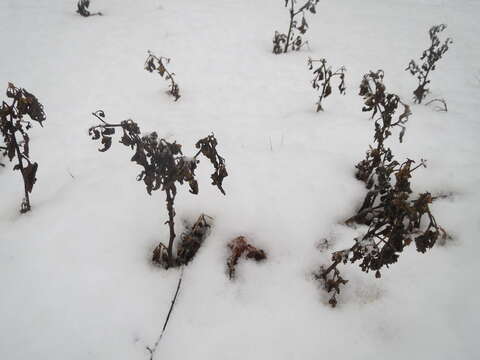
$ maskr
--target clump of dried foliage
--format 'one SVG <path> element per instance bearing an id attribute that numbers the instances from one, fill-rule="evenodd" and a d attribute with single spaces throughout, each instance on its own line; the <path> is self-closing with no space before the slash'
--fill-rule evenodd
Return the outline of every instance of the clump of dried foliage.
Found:
<path id="1" fill-rule="evenodd" d="M 365 272 L 374 271 L 376 279 L 381 277 L 381 269 L 397 262 L 400 255 L 407 246 L 414 242 L 418 252 L 425 253 L 427 249 L 432 248 L 440 236 L 446 236 L 445 232 L 437 223 L 429 208 L 433 200 L 431 194 L 427 192 L 412 198 L 410 183 L 413 171 L 419 167 L 412 167 L 413 161 L 409 159 L 403 163 L 389 169 L 390 175 L 387 182 L 375 185 L 375 202 L 369 207 L 350 220 L 369 226 L 366 232 L 361 238 L 356 238 L 353 247 L 332 253 L 332 263 L 328 266 L 322 266 L 316 275 L 317 279 L 322 280 L 325 290 L 332 295 L 329 302 L 334 308 L 337 303 L 336 295 L 340 293 L 340 285 L 345 285 L 348 281 L 341 276 L 338 265 L 342 264 L 359 262 L 361 270 Z M 391 177 L 395 177 L 395 185 L 390 181 Z M 424 166 L 423 162 L 418 166 Z"/>
<path id="2" fill-rule="evenodd" d="M 239 236 L 231 241 L 228 245 L 228 247 L 231 251 L 231 254 L 227 261 L 227 270 L 229 278 L 232 279 L 235 277 L 235 269 L 239 259 L 243 256 L 247 259 L 252 259 L 258 262 L 266 259 L 266 255 L 264 251 L 255 247 L 248 243 L 247 239 L 243 236 Z"/>
<path id="3" fill-rule="evenodd" d="M 211 226 L 209 222 L 209 217 L 205 215 L 201 215 L 194 224 L 190 227 L 186 231 L 182 233 L 180 241 L 178 245 L 177 250 L 176 265 L 185 265 L 189 263 L 194 257 L 201 246 L 203 242 L 207 235 L 207 233 Z M 159 262 L 161 255 L 161 251 L 158 255 L 158 260 L 156 260 L 157 257 L 154 253 L 154 261 Z M 165 262 L 166 258 L 161 261 Z"/>
<path id="4" fill-rule="evenodd" d="M 100 110 L 92 114 L 102 123 L 89 129 L 89 133 L 95 141 L 100 139 L 103 146 L 99 151 L 103 152 L 108 150 L 112 143 L 112 137 L 115 133 L 117 128 L 121 130 L 122 136 L 119 142 L 135 151 L 131 160 L 143 168 L 137 177 L 137 181 L 143 181 L 146 187 L 147 194 L 151 195 L 152 191 L 160 190 L 165 192 L 168 217 L 166 223 L 169 227 L 169 241 L 167 247 L 161 242 L 154 251 L 153 261 L 167 268 L 189 261 L 194 253 L 187 245 L 180 245 L 179 253 L 181 258 L 178 262 L 173 254 L 173 247 L 175 238 L 174 221 L 175 214 L 174 203 L 177 192 L 177 186 L 188 183 L 191 194 L 198 194 L 198 186 L 195 171 L 199 162 L 199 156 L 203 155 L 211 162 L 215 169 L 211 176 L 212 182 L 225 195 L 225 191 L 222 186 L 224 178 L 228 175 L 225 165 L 225 160 L 217 152 L 217 140 L 213 134 L 201 139 L 196 143 L 197 153 L 191 157 L 183 156 L 180 144 L 170 142 L 158 136 L 156 132 L 142 135 L 139 126 L 131 119 L 116 124 L 106 123 L 104 112 Z M 188 243 L 188 237 L 195 237 L 194 242 L 202 243 L 197 237 L 208 227 L 205 217 L 201 217 L 192 230 L 192 234 L 183 236 L 182 244 Z"/>
<path id="5" fill-rule="evenodd" d="M 311 82 L 314 89 L 321 92 L 318 102 L 315 104 L 317 105 L 316 112 L 323 111 L 322 100 L 332 94 L 332 88 L 331 81 L 333 77 L 338 77 L 340 81 L 338 88 L 340 94 L 345 94 L 346 87 L 345 86 L 345 74 L 346 70 L 343 66 L 334 71 L 332 71 L 331 67 L 327 65 L 326 59 L 314 60 L 309 57 L 308 62 L 309 70 L 313 70 L 314 63 L 320 63 L 320 66 L 313 71 L 314 77 Z"/>
<path id="6" fill-rule="evenodd" d="M 437 35 L 446 29 L 447 25 L 441 24 L 430 27 L 429 35 L 431 42 L 429 48 L 424 51 L 420 59 L 424 63 L 418 64 L 413 60 L 411 60 L 408 66 L 405 70 L 408 71 L 418 79 L 418 86 L 414 91 L 414 101 L 420 104 L 430 90 L 426 86 L 431 82 L 428 78 L 431 72 L 436 69 L 436 64 L 449 49 L 449 45 L 454 42 L 449 38 L 448 38 L 442 43 Z"/>
<path id="7" fill-rule="evenodd" d="M 145 63 L 145 69 L 150 72 L 154 72 L 155 71 L 159 73 L 161 77 L 170 82 L 168 93 L 173 96 L 176 102 L 181 96 L 180 91 L 178 84 L 174 80 L 175 73 L 168 71 L 165 65 L 170 63 L 170 58 L 162 57 L 163 56 L 158 57 L 153 54 L 148 50 L 148 56 Z"/>
<path id="8" fill-rule="evenodd" d="M 313 14 L 316 14 L 316 6 L 320 0 L 308 0 L 301 6 L 297 7 L 297 0 L 285 0 L 285 7 L 289 9 L 289 14 L 290 18 L 289 27 L 287 34 L 275 32 L 273 40 L 273 52 L 276 54 L 285 53 L 289 50 L 298 51 L 308 42 L 303 42 L 301 35 L 294 34 L 297 30 L 300 34 L 305 34 L 309 27 L 305 16 L 305 12 L 308 11 Z M 297 21 L 296 17 L 300 15 L 302 16 L 301 21 Z"/>
<path id="9" fill-rule="evenodd" d="M 36 181 L 36 176 L 38 164 L 30 159 L 30 138 L 27 131 L 31 129 L 32 124 L 29 120 L 25 118 L 26 114 L 32 120 L 38 122 L 41 127 L 46 118 L 42 105 L 35 96 L 24 89 L 15 87 L 12 83 L 9 82 L 6 93 L 7 97 L 11 99 L 11 105 L 3 101 L 0 110 L 0 131 L 3 139 L 3 143 L 0 147 L 0 151 L 11 161 L 17 162 L 13 169 L 21 171 L 24 185 L 24 198 L 21 204 L 20 213 L 28 212 L 31 208 L 29 195 L 32 191 L 34 185 Z"/>
<path id="10" fill-rule="evenodd" d="M 371 147 L 367 154 L 367 158 L 357 165 L 357 178 L 365 182 L 369 190 L 362 205 L 356 214 L 345 222 L 349 224 L 356 223 L 368 226 L 365 235 L 355 239 L 353 246 L 344 250 L 333 252 L 330 265 L 321 267 L 315 275 L 322 283 L 326 291 L 331 294 L 329 302 L 334 308 L 337 304 L 337 296 L 340 292 L 340 286 L 349 282 L 340 274 L 339 265 L 358 262 L 363 272 L 374 271 L 377 278 L 381 277 L 381 270 L 397 262 L 400 255 L 407 246 L 414 242 L 418 251 L 424 253 L 435 244 L 439 237 L 446 234 L 436 221 L 430 210 L 430 205 L 433 200 L 431 194 L 426 192 L 414 197 L 410 180 L 415 170 L 425 165 L 424 159 L 416 167 L 413 160 L 408 159 L 402 163 L 396 161 L 390 149 L 385 146 L 385 141 L 391 134 L 395 127 L 401 127 L 400 138 L 401 141 L 405 130 L 404 125 L 410 114 L 408 106 L 402 103 L 397 95 L 387 93 L 383 81 L 383 71 L 379 71 L 375 73 L 371 72 L 365 76 L 361 84 L 360 93 L 364 98 L 365 105 L 362 111 L 371 111 L 375 121 L 375 137 L 376 147 Z M 396 119 L 396 112 L 399 105 L 403 107 L 403 113 Z"/>
<path id="11" fill-rule="evenodd" d="M 77 13 L 84 17 L 99 15 L 101 16 L 102 14 L 101 12 L 91 13 L 90 12 L 88 9 L 88 8 L 90 4 L 90 0 L 79 0 L 77 4 Z"/>

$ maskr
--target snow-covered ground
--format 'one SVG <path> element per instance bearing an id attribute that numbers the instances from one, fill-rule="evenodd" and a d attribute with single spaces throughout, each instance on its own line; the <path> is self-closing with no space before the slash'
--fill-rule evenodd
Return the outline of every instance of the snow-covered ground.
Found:
<path id="1" fill-rule="evenodd" d="M 108 153 L 100 153 L 86 131 L 96 121 L 89 113 L 102 108 L 112 122 L 134 118 L 144 131 L 157 130 L 162 137 L 182 143 L 185 154 L 193 154 L 195 141 L 213 131 L 219 140 L 219 150 L 226 159 L 229 177 L 225 179 L 226 197 L 209 184 L 210 165 L 204 160 L 199 166 L 200 194 L 195 197 L 182 188 L 176 202 L 178 233 L 181 229 L 181 219 L 194 220 L 202 211 L 216 219 L 212 232 L 192 263 L 185 270 L 181 293 L 154 359 L 478 359 L 477 335 L 479 320 L 480 148 L 478 138 L 480 131 L 480 0 L 321 0 L 315 16 L 309 16 L 309 50 L 277 56 L 271 53 L 273 30 L 286 31 L 288 16 L 281 0 L 142 0 L 93 0 L 89 10 L 104 12 L 104 17 L 83 18 L 76 14 L 74 0 L 1 0 L 0 5 L 0 82 L 2 94 L 9 81 L 34 93 L 44 105 L 47 116 L 44 129 L 37 127 L 31 131 L 31 156 L 39 163 L 38 180 L 32 195 L 33 210 L 24 216 L 17 213 L 22 195 L 21 177 L 9 167 L 0 169 L 0 360 L 148 359 L 147 346 L 152 346 L 159 334 L 179 277 L 179 270 L 163 270 L 150 264 L 151 250 L 168 236 L 164 198 L 160 191 L 149 197 L 135 178 L 140 169 L 129 161 L 130 151 L 116 142 Z M 455 41 L 432 75 L 431 96 L 447 98 L 449 113 L 440 113 L 422 105 L 414 105 L 403 144 L 390 140 L 397 158 L 428 159 L 428 168 L 415 172 L 414 192 L 452 193 L 451 198 L 434 202 L 432 209 L 438 221 L 454 238 L 422 256 L 412 247 L 378 280 L 353 265 L 343 268 L 349 283 L 343 290 L 336 309 L 329 308 L 325 294 L 310 274 L 330 258 L 316 247 L 322 238 L 331 238 L 334 250 L 350 245 L 357 231 L 340 224 L 358 208 L 366 188 L 354 178 L 354 168 L 372 141 L 373 125 L 357 93 L 362 75 L 369 70 L 384 69 L 387 88 L 409 101 L 417 81 L 404 70 L 411 58 L 417 59 L 428 44 L 428 27 L 441 23 L 449 24 L 442 37 L 451 36 Z M 333 95 L 324 101 L 325 113 L 314 113 L 317 94 L 312 90 L 306 61 L 309 56 L 347 67 L 347 96 Z M 268 262 L 241 262 L 234 283 L 225 274 L 228 240 L 244 234 L 269 253 Z M 167 82 L 142 68 L 148 51 L 173 58 L 170 67 L 176 73 L 183 97 L 176 103 L 165 93 Z"/>

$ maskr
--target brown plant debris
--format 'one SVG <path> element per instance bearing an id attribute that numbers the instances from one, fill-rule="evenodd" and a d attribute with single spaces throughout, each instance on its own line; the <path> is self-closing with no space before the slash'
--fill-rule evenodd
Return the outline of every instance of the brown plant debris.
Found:
<path id="1" fill-rule="evenodd" d="M 263 249 L 258 249 L 250 244 L 247 239 L 243 236 L 239 236 L 231 241 L 228 245 L 228 247 L 231 251 L 231 254 L 227 261 L 227 269 L 230 280 L 235 277 L 235 268 L 239 260 L 243 254 L 246 259 L 252 259 L 258 262 L 266 259 L 266 254 Z"/>
<path id="2" fill-rule="evenodd" d="M 203 243 L 206 237 L 211 226 L 208 219 L 212 219 L 206 215 L 201 215 L 193 225 L 192 227 L 183 233 L 182 233 L 180 242 L 177 249 L 177 255 L 176 259 L 177 265 L 186 265 L 192 260 Z"/>

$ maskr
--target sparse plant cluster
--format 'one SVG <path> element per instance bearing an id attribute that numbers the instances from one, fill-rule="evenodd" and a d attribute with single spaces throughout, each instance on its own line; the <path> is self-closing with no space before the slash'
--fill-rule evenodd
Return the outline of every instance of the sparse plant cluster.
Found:
<path id="1" fill-rule="evenodd" d="M 143 168 L 137 177 L 137 181 L 143 181 L 146 187 L 147 192 L 150 196 L 153 191 L 160 190 L 165 192 L 168 217 L 167 223 L 170 235 L 167 247 L 161 242 L 154 251 L 153 261 L 167 268 L 180 265 L 184 262 L 190 260 L 190 256 L 175 257 L 173 253 L 174 241 L 176 237 L 174 219 L 175 215 L 174 204 L 178 186 L 188 183 L 192 194 L 198 194 L 199 190 L 195 172 L 197 165 L 200 161 L 198 156 L 203 155 L 211 162 L 215 170 L 211 176 L 212 182 L 225 195 L 225 191 L 222 186 L 224 178 L 228 175 L 225 165 L 225 160 L 217 152 L 217 140 L 213 134 L 201 139 L 196 143 L 197 153 L 191 157 L 184 156 L 181 149 L 183 147 L 175 142 L 172 143 L 158 136 L 156 132 L 142 135 L 139 126 L 132 120 L 126 120 L 116 124 L 106 123 L 104 112 L 100 110 L 92 114 L 99 120 L 100 124 L 90 128 L 89 133 L 95 141 L 100 139 L 103 146 L 99 151 L 103 152 L 109 149 L 112 143 L 112 137 L 115 133 L 117 128 L 121 130 L 122 136 L 119 142 L 136 152 L 130 160 Z M 206 229 L 207 225 L 204 218 L 197 226 Z M 199 232 L 194 230 L 194 234 Z"/>
<path id="2" fill-rule="evenodd" d="M 37 163 L 32 161 L 30 154 L 30 138 L 27 132 L 32 128 L 32 123 L 30 120 L 38 122 L 41 127 L 46 118 L 42 105 L 35 96 L 24 89 L 15 87 L 12 83 L 9 83 L 6 92 L 7 97 L 11 99 L 10 105 L 3 100 L 0 110 L 0 132 L 3 139 L 3 143 L 0 147 L 0 151 L 7 157 L 9 161 L 16 161 L 13 169 L 21 172 L 24 185 L 24 198 L 21 204 L 20 213 L 27 213 L 31 208 L 29 194 L 31 193 L 36 180 L 36 175 L 38 167 Z M 30 121 L 26 118 L 27 114 Z"/>
<path id="3" fill-rule="evenodd" d="M 301 36 L 305 34 L 309 27 L 305 17 L 307 10 L 312 14 L 316 14 L 316 6 L 320 0 L 307 0 L 301 6 L 297 6 L 297 0 L 285 0 L 285 7 L 289 9 L 289 14 L 290 18 L 288 32 L 286 34 L 275 31 L 273 42 L 273 53 L 278 54 L 289 52 L 289 50 L 296 51 L 300 50 L 307 42 L 303 40 Z M 296 18 L 301 14 L 301 19 L 299 22 Z M 296 34 L 297 30 L 301 35 Z"/>
<path id="4" fill-rule="evenodd" d="M 145 63 L 145 69 L 151 73 L 155 71 L 158 72 L 161 77 L 170 82 L 168 93 L 173 96 L 176 102 L 181 96 L 180 93 L 180 89 L 178 85 L 174 79 L 175 73 L 167 71 L 166 65 L 170 63 L 170 59 L 162 56 L 158 57 L 153 54 L 148 50 L 148 56 Z"/>
<path id="5" fill-rule="evenodd" d="M 434 246 L 439 239 L 448 237 L 446 233 L 438 224 L 429 207 L 435 198 L 428 192 L 415 195 L 410 182 L 417 169 L 426 166 L 423 159 L 417 164 L 412 160 L 397 161 L 387 141 L 394 133 L 398 133 L 399 141 L 403 141 L 407 122 L 411 114 L 410 107 L 397 95 L 386 91 L 383 69 L 363 75 L 359 94 L 365 103 L 361 111 L 370 113 L 374 124 L 373 144 L 369 148 L 364 159 L 356 165 L 356 178 L 365 183 L 367 193 L 357 212 L 345 222 L 349 225 L 355 224 L 365 226 L 365 232 L 354 240 L 352 247 L 333 252 L 329 263 L 320 267 L 315 276 L 330 295 L 329 303 L 335 308 L 342 288 L 349 281 L 341 274 L 341 265 L 357 263 L 364 272 L 374 272 L 376 278 L 381 278 L 382 271 L 398 261 L 405 248 L 414 243 L 417 251 L 423 253 Z M 166 269 L 188 265 L 202 245 L 212 225 L 212 218 L 202 215 L 178 237 L 175 232 L 175 201 L 179 187 L 188 183 L 190 194 L 199 194 L 199 187 L 195 172 L 202 156 L 213 165 L 214 170 L 210 177 L 213 185 L 224 195 L 223 182 L 228 175 L 224 158 L 218 154 L 216 137 L 212 134 L 195 142 L 196 152 L 193 156 L 184 156 L 181 145 L 161 137 L 155 132 L 142 134 L 137 123 L 130 119 L 115 123 L 107 122 L 104 111 L 98 110 L 92 114 L 100 122 L 88 130 L 91 138 L 101 142 L 100 152 L 105 152 L 111 148 L 114 135 L 120 133 L 119 142 L 133 151 L 132 161 L 142 168 L 136 179 L 143 182 L 149 195 L 158 190 L 165 194 L 169 234 L 168 243 L 159 242 L 153 251 L 152 261 Z M 0 145 L 0 152 L 11 162 L 17 162 L 12 169 L 21 171 L 24 185 L 24 196 L 19 212 L 24 213 L 31 209 L 29 196 L 35 183 L 38 164 L 31 159 L 29 131 L 34 120 L 41 125 L 46 118 L 42 105 L 34 95 L 9 83 L 6 94 L 11 103 L 3 101 L 0 110 L 0 130 L 3 141 Z M 307 13 L 315 14 L 319 0 L 285 0 L 284 4 L 289 12 L 289 26 L 286 34 L 275 31 L 273 42 L 273 53 L 277 54 L 300 50 L 307 42 L 302 37 L 308 30 Z M 428 92 L 429 76 L 452 42 L 450 38 L 440 42 L 439 34 L 447 28 L 443 23 L 429 29 L 431 43 L 421 56 L 421 64 L 411 60 L 406 70 L 418 78 L 418 87 L 413 91 L 415 103 L 422 103 Z M 320 93 L 316 108 L 316 112 L 323 111 L 323 101 L 332 94 L 335 86 L 343 96 L 346 91 L 345 79 L 346 69 L 343 65 L 334 71 L 325 58 L 316 59 L 308 58 L 308 68 L 313 71 L 312 87 Z M 237 263 L 243 258 L 259 262 L 267 258 L 266 252 L 252 245 L 246 237 L 238 236 L 227 244 L 230 254 L 226 262 L 228 278 L 235 279 Z M 168 70 L 169 58 L 155 55 L 149 51 L 143 68 L 151 73 L 156 72 L 170 84 L 168 92 L 177 102 L 181 96 L 179 86 L 175 79 L 175 73 Z M 90 0 L 78 0 L 76 12 L 85 17 L 103 13 L 89 13 Z M 181 285 L 182 273 L 162 334 L 163 334 Z M 441 102 L 447 112 L 446 101 L 434 98 L 428 104 Z M 159 341 L 149 350 L 152 358 Z M 328 244 L 326 240 L 321 245 L 326 249 Z"/>
<path id="6" fill-rule="evenodd" d="M 420 104 L 425 98 L 429 91 L 427 85 L 430 83 L 429 76 L 436 68 L 436 64 L 449 49 L 449 45 L 454 42 L 448 37 L 443 43 L 439 39 L 438 35 L 446 29 L 447 25 L 441 24 L 430 27 L 429 34 L 431 43 L 428 49 L 424 51 L 420 59 L 424 63 L 418 64 L 413 60 L 411 60 L 408 66 L 405 70 L 408 71 L 418 79 L 418 86 L 413 93 L 415 102 Z"/>
<path id="7" fill-rule="evenodd" d="M 90 4 L 90 0 L 79 0 L 77 4 L 77 13 L 84 17 L 94 16 L 97 15 L 101 16 L 102 14 L 101 12 L 91 13 L 88 9 L 88 8 Z"/>
<path id="8" fill-rule="evenodd" d="M 322 100 L 326 98 L 332 94 L 332 86 L 331 82 L 332 78 L 339 77 L 339 83 L 338 87 L 339 93 L 344 95 L 346 90 L 345 83 L 345 74 L 346 70 L 343 66 L 332 72 L 331 66 L 327 66 L 327 61 L 324 59 L 316 60 L 309 58 L 308 63 L 309 70 L 313 70 L 314 66 L 314 63 L 320 63 L 319 67 L 313 71 L 314 77 L 312 81 L 312 86 L 316 91 L 321 91 L 319 99 L 316 105 L 317 105 L 316 112 L 323 111 Z"/>
<path id="9" fill-rule="evenodd" d="M 345 222 L 349 224 L 356 223 L 368 226 L 365 235 L 355 239 L 352 247 L 332 253 L 331 264 L 321 267 L 315 275 L 322 283 L 325 289 L 330 295 L 329 302 L 334 308 L 337 304 L 337 296 L 341 290 L 341 286 L 349 282 L 342 276 L 338 266 L 342 264 L 358 262 L 361 270 L 365 272 L 374 271 L 376 279 L 381 277 L 381 270 L 397 262 L 400 255 L 407 246 L 414 242 L 418 251 L 424 253 L 433 246 L 441 235 L 446 233 L 437 223 L 429 208 L 434 198 L 427 191 L 415 197 L 411 188 L 411 179 L 415 170 L 426 165 L 423 159 L 418 166 L 413 166 L 415 161 L 408 159 L 401 164 L 395 160 L 391 150 L 385 146 L 385 141 L 392 133 L 394 127 L 400 127 L 400 141 L 404 134 L 406 122 L 410 113 L 409 107 L 403 103 L 397 95 L 388 93 L 383 83 L 384 73 L 380 70 L 365 75 L 360 87 L 360 95 L 363 96 L 365 105 L 363 111 L 372 112 L 372 117 L 376 116 L 374 141 L 378 144 L 367 152 L 367 158 L 357 165 L 357 178 L 365 182 L 368 191 L 362 205 L 356 214 Z M 395 115 L 399 105 L 403 106 L 403 113 L 396 119 Z"/>

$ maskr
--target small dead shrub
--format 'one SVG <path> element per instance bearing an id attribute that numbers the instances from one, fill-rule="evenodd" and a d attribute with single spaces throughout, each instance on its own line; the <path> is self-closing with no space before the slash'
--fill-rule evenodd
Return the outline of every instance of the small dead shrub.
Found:
<path id="1" fill-rule="evenodd" d="M 302 40 L 302 36 L 294 33 L 297 31 L 302 35 L 307 32 L 309 26 L 306 20 L 305 13 L 307 10 L 312 14 L 316 14 L 316 6 L 320 0 L 307 0 L 302 6 L 298 7 L 296 5 L 298 0 L 285 0 L 285 7 L 289 9 L 290 22 L 289 23 L 288 33 L 286 34 L 275 31 L 273 42 L 273 53 L 277 54 L 289 52 L 287 50 L 298 51 L 308 42 Z M 302 16 L 300 22 L 295 18 L 300 15 Z"/>
<path id="2" fill-rule="evenodd" d="M 231 255 L 227 261 L 227 270 L 229 278 L 232 279 L 235 277 L 235 269 L 239 259 L 243 256 L 247 259 L 252 259 L 258 262 L 266 259 L 266 255 L 264 250 L 258 249 L 250 244 L 249 244 L 247 239 L 243 236 L 239 236 L 231 241 L 228 245 L 228 247 L 231 251 Z"/>
<path id="3" fill-rule="evenodd" d="M 42 105 L 35 96 L 24 89 L 15 87 L 12 83 L 9 82 L 6 93 L 7 97 L 11 99 L 11 105 L 3 101 L 0 110 L 0 130 L 3 140 L 3 145 L 0 146 L 0 151 L 11 161 L 17 162 L 13 169 L 21 171 L 24 185 L 24 198 L 21 204 L 20 213 L 27 213 L 31 208 L 29 194 L 31 193 L 36 180 L 36 175 L 38 167 L 37 163 L 32 161 L 30 154 L 30 139 L 28 132 L 32 126 L 32 122 L 26 119 L 26 114 L 32 120 L 37 122 L 43 127 L 42 123 L 47 119 Z"/>
<path id="4" fill-rule="evenodd" d="M 390 174 L 395 177 L 395 185 L 391 184 L 389 175 L 388 181 L 375 186 L 375 200 L 370 207 L 349 220 L 369 226 L 366 232 L 361 238 L 354 238 L 355 243 L 352 247 L 332 253 L 331 264 L 327 266 L 321 266 L 319 271 L 315 275 L 317 279 L 321 280 L 326 291 L 332 295 L 329 302 L 334 308 L 337 304 L 336 296 L 340 293 L 340 285 L 345 285 L 348 281 L 341 276 L 338 266 L 342 264 L 358 262 L 362 272 L 374 271 L 376 279 L 381 277 L 381 270 L 397 262 L 403 250 L 413 242 L 416 246 L 417 251 L 423 253 L 434 246 L 437 240 L 446 236 L 445 232 L 437 223 L 429 208 L 433 200 L 431 194 L 427 192 L 412 198 L 410 184 L 412 173 L 420 166 L 412 167 L 413 160 L 408 160 L 403 163 L 390 168 Z"/>
<path id="5" fill-rule="evenodd" d="M 343 66 L 339 68 L 335 71 L 332 71 L 331 67 L 327 66 L 327 62 L 325 59 L 315 60 L 308 58 L 308 64 L 309 70 L 313 70 L 313 63 L 320 63 L 320 66 L 313 71 L 314 77 L 311 82 L 314 89 L 321 92 L 317 105 L 316 112 L 323 111 L 322 100 L 332 94 L 332 88 L 331 81 L 333 77 L 338 77 L 340 81 L 338 88 L 339 92 L 344 95 L 346 90 L 345 85 L 345 74 L 346 70 Z"/>
<path id="6" fill-rule="evenodd" d="M 193 228 L 191 233 L 183 236 L 179 251 L 180 259 L 177 261 L 173 254 L 173 247 L 175 238 L 174 219 L 175 215 L 174 204 L 178 186 L 188 183 L 192 194 L 198 194 L 199 190 L 195 172 L 201 155 L 205 156 L 212 164 L 215 170 L 211 177 L 213 185 L 217 186 L 220 191 L 225 194 L 222 184 L 224 179 L 228 174 L 226 170 L 224 158 L 217 153 L 217 140 L 213 134 L 201 139 L 196 143 L 197 153 L 191 157 L 183 156 L 181 148 L 183 147 L 175 142 L 172 143 L 158 136 L 156 132 L 141 135 L 139 126 L 132 120 L 126 120 L 116 124 L 106 123 L 104 112 L 100 110 L 92 114 L 102 123 L 89 129 L 89 133 L 94 140 L 101 140 L 103 147 L 99 151 L 103 152 L 108 150 L 112 143 L 112 137 L 118 128 L 123 134 L 119 142 L 135 151 L 131 160 L 143 168 L 136 179 L 145 183 L 147 193 L 151 195 L 152 191 L 160 190 L 165 192 L 168 217 L 166 223 L 169 227 L 170 238 L 167 247 L 162 242 L 155 248 L 152 260 L 166 268 L 179 265 L 190 261 L 196 251 L 195 246 L 190 244 L 200 244 L 204 231 L 208 226 L 205 217 L 201 217 Z"/>
<path id="7" fill-rule="evenodd" d="M 429 31 L 429 35 L 431 43 L 428 49 L 424 51 L 420 59 L 424 63 L 418 64 L 413 60 L 411 60 L 408 66 L 405 70 L 408 71 L 418 79 L 418 87 L 413 91 L 415 103 L 421 103 L 429 91 L 427 85 L 431 82 L 428 78 L 431 72 L 436 69 L 436 64 L 448 50 L 453 41 L 449 38 L 448 38 L 442 43 L 437 35 L 446 29 L 447 25 L 441 23 L 440 25 L 432 26 Z"/>
<path id="8" fill-rule="evenodd" d="M 178 84 L 174 80 L 175 73 L 167 71 L 166 65 L 170 63 L 170 58 L 162 57 L 163 56 L 158 57 L 153 54 L 148 50 L 148 56 L 145 63 L 145 69 L 151 73 L 155 71 L 158 72 L 161 77 L 170 82 L 168 93 L 169 94 L 174 97 L 176 102 L 181 96 L 180 91 Z"/>
<path id="9" fill-rule="evenodd" d="M 357 165 L 357 178 L 365 182 L 368 191 L 362 205 L 356 214 L 346 221 L 347 225 L 355 223 L 368 226 L 365 235 L 354 239 L 354 244 L 349 248 L 332 253 L 331 262 L 328 266 L 321 266 L 315 277 L 322 282 L 324 288 L 330 295 L 329 303 L 334 308 L 337 304 L 337 296 L 341 290 L 341 286 L 349 282 L 340 273 L 339 264 L 358 263 L 363 272 L 374 271 L 376 278 L 380 278 L 382 270 L 397 262 L 404 249 L 412 243 L 415 243 L 417 251 L 423 253 L 434 246 L 438 239 L 446 235 L 445 231 L 438 225 L 429 207 L 434 198 L 427 192 L 414 196 L 411 187 L 411 179 L 414 171 L 421 167 L 425 167 L 424 159 L 416 167 L 413 160 L 408 159 L 402 163 L 396 161 L 390 148 L 386 146 L 385 141 L 398 126 L 401 130 L 399 137 L 401 142 L 405 132 L 405 124 L 411 112 L 408 106 L 403 103 L 397 95 L 388 93 L 383 83 L 384 73 L 380 70 L 365 75 L 360 87 L 360 94 L 364 99 L 365 105 L 362 111 L 371 112 L 375 122 L 374 147 L 371 146 L 366 158 Z M 399 106 L 403 106 L 403 112 L 397 117 L 396 113 Z"/>

